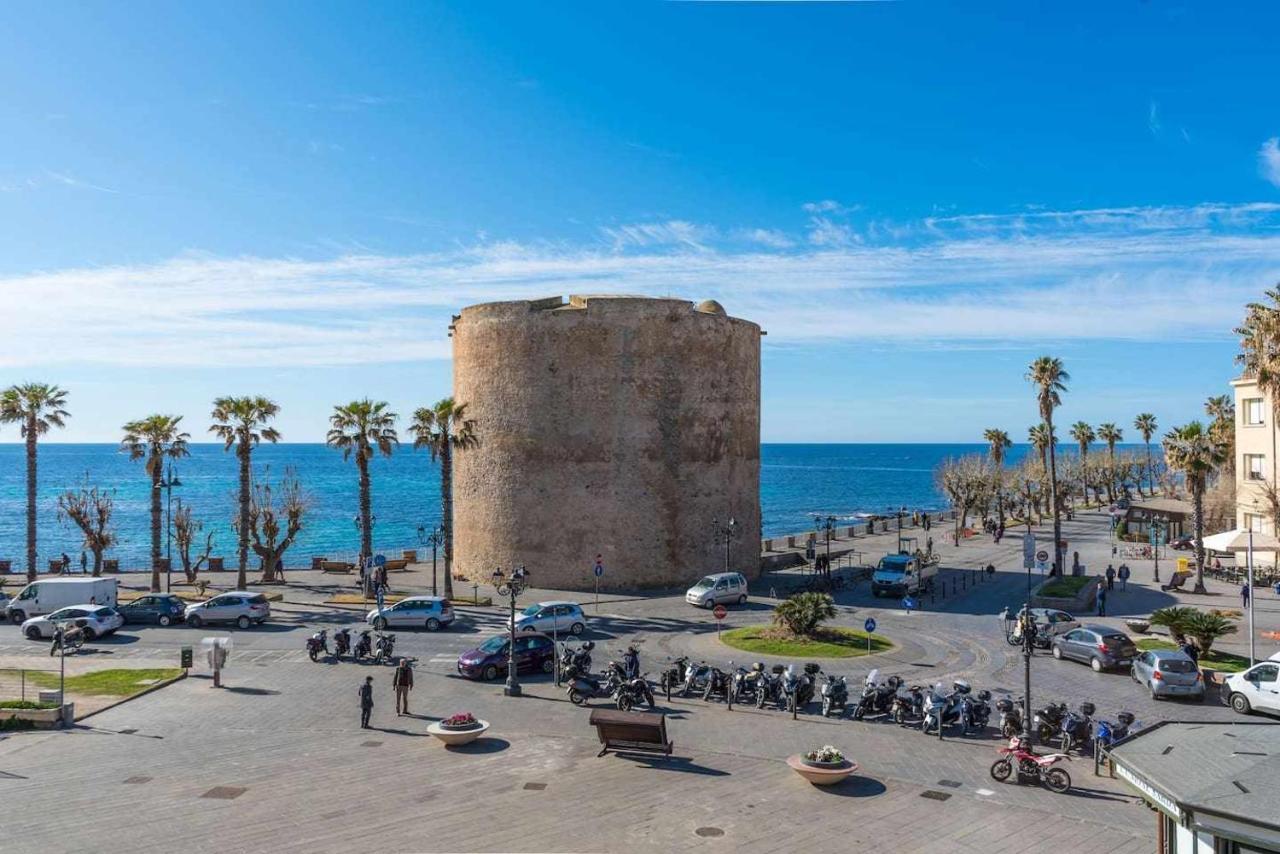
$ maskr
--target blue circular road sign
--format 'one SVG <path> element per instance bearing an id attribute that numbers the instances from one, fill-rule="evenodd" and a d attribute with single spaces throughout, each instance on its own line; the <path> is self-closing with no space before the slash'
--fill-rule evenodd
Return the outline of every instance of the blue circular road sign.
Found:
<path id="1" fill-rule="evenodd" d="M 915 609 L 917 604 L 915 600 L 911 597 L 907 595 L 902 601 L 904 608 L 909 611 Z"/>
<path id="2" fill-rule="evenodd" d="M 594 567 L 594 573 L 597 578 L 602 577 L 604 573 L 604 566 L 600 563 L 596 563 Z"/>
<path id="3" fill-rule="evenodd" d="M 382 554 L 378 554 L 374 556 L 373 561 L 374 565 L 380 567 L 386 565 L 386 557 Z"/>
<path id="4" fill-rule="evenodd" d="M 864 628 L 867 633 L 873 633 L 875 630 L 877 625 L 876 621 L 872 618 L 868 618 L 864 624 Z"/>

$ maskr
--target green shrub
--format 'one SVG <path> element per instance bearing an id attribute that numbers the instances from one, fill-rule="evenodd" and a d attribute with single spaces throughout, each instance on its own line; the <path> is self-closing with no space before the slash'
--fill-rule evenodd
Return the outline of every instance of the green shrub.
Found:
<path id="1" fill-rule="evenodd" d="M 1196 615 L 1200 613 L 1195 608 L 1184 606 L 1173 606 L 1154 610 L 1149 619 L 1150 623 L 1155 626 L 1160 626 L 1168 629 L 1173 640 L 1180 644 L 1185 642 L 1187 622 Z"/>
<path id="2" fill-rule="evenodd" d="M 1197 612 L 1183 623 L 1183 631 L 1200 651 L 1202 655 L 1208 654 L 1214 641 L 1223 636 L 1237 632 L 1237 626 L 1221 615 Z"/>
<path id="3" fill-rule="evenodd" d="M 773 623 L 792 635 L 805 637 L 813 635 L 824 621 L 832 619 L 837 615 L 833 599 L 829 594 L 817 592 L 804 592 L 792 596 L 777 605 L 772 616 Z"/>
<path id="4" fill-rule="evenodd" d="M 6 701 L 0 701 L 0 709 L 24 709 L 28 710 L 49 709 L 54 709 L 60 706 L 56 703 L 41 703 L 36 701 L 24 700 L 10 700 Z"/>

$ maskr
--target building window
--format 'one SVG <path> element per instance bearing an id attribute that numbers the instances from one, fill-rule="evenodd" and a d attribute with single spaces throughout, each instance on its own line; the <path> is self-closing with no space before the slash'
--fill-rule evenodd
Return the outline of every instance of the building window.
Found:
<path id="1" fill-rule="evenodd" d="M 1245 454 L 1243 469 L 1246 479 L 1260 481 L 1265 479 L 1264 472 L 1264 455 L 1256 454 Z"/>
<path id="2" fill-rule="evenodd" d="M 1264 525 L 1266 518 L 1264 515 L 1252 513 L 1243 513 L 1244 529 L 1247 531 L 1251 531 L 1255 533 L 1264 533 Z"/>
<path id="3" fill-rule="evenodd" d="M 1247 426 L 1259 426 L 1263 424 L 1263 399 L 1259 398 L 1242 400 L 1244 424 Z"/>

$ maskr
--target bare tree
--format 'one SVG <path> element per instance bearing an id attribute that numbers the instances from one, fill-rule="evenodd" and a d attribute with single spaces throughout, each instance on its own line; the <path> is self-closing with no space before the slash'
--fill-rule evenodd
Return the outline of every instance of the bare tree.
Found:
<path id="1" fill-rule="evenodd" d="M 185 506 L 180 502 L 173 518 L 176 541 L 186 580 L 190 583 L 196 582 L 199 569 L 207 562 L 213 550 L 214 534 L 210 531 L 205 537 L 204 551 L 192 561 L 192 548 L 203 530 L 203 523 L 194 517 L 190 506 Z"/>
<path id="2" fill-rule="evenodd" d="M 87 473 L 83 485 L 77 489 L 69 489 L 57 498 L 59 520 L 70 520 L 82 531 L 84 547 L 93 554 L 93 576 L 100 576 L 102 569 L 104 552 L 116 543 L 116 534 L 109 528 L 114 508 L 114 491 L 108 492 L 96 486 L 90 487 Z"/>
<path id="3" fill-rule="evenodd" d="M 277 574 L 285 553 L 292 545 L 303 526 L 303 520 L 308 508 L 308 502 L 292 469 L 287 470 L 274 490 L 264 474 L 261 481 L 255 484 L 249 510 L 250 532 L 253 550 L 262 561 L 263 583 L 277 582 Z"/>

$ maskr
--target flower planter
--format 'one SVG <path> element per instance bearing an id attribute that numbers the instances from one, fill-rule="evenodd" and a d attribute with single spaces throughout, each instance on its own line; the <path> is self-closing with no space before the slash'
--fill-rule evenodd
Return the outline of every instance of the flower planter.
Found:
<path id="1" fill-rule="evenodd" d="M 813 785 L 822 786 L 834 785 L 842 782 L 857 771 L 858 767 L 856 763 L 846 760 L 841 763 L 813 763 L 804 759 L 802 755 L 796 754 L 787 758 L 786 762 L 797 774 Z"/>
<path id="2" fill-rule="evenodd" d="M 475 741 L 489 729 L 488 721 L 478 720 L 475 725 L 462 728 L 445 727 L 440 723 L 433 723 L 427 726 L 427 733 L 443 742 L 447 746 L 451 747 L 464 745 Z"/>
<path id="3" fill-rule="evenodd" d="M 1124 624 L 1132 631 L 1140 634 L 1144 634 L 1148 633 L 1151 624 L 1148 620 L 1127 619 Z"/>

